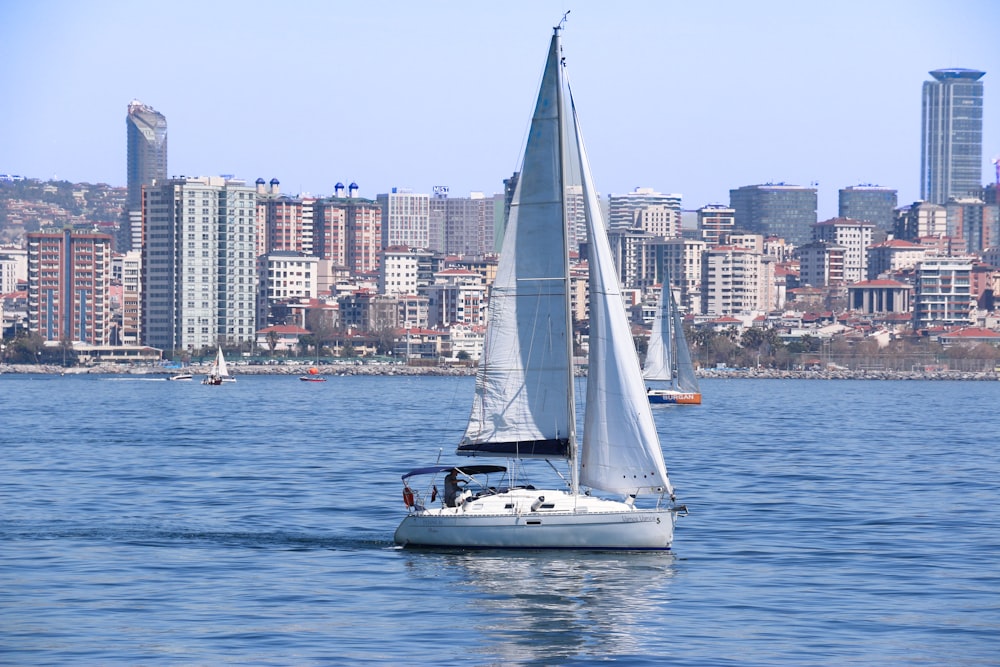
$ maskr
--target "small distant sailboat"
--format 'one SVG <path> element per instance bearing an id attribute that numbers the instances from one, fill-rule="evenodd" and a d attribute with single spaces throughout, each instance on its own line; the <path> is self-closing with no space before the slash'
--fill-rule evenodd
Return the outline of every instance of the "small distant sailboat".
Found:
<path id="1" fill-rule="evenodd" d="M 554 31 L 517 182 L 488 311 L 487 331 L 468 426 L 456 453 L 463 456 L 507 458 L 508 465 L 439 465 L 416 469 L 403 475 L 403 500 L 409 512 L 395 531 L 394 541 L 401 546 L 538 549 L 670 550 L 676 517 L 687 510 L 676 505 L 636 353 L 609 244 L 572 99 L 566 85 L 560 39 L 561 24 Z M 590 352 L 582 442 L 578 441 L 573 357 L 568 186 L 581 184 L 589 239 L 590 299 Z M 541 489 L 527 483 L 519 471 L 526 458 L 567 464 L 566 488 Z M 435 480 L 444 473 L 444 493 L 439 495 Z M 413 483 L 418 476 L 428 481 L 424 492 Z"/>
<path id="2" fill-rule="evenodd" d="M 307 371 L 307 375 L 300 376 L 299 380 L 307 382 L 326 382 L 326 378 L 322 377 L 319 373 L 319 371 L 316 367 L 312 367 Z"/>
<path id="3" fill-rule="evenodd" d="M 207 385 L 220 385 L 226 382 L 236 382 L 235 378 L 231 377 L 228 372 L 228 368 L 221 347 L 218 350 L 216 358 L 211 367 L 208 375 L 203 379 L 202 384 Z"/>
<path id="4" fill-rule="evenodd" d="M 687 343 L 684 335 L 681 316 L 673 297 L 669 279 L 664 277 L 663 283 L 647 351 L 643 375 L 648 382 L 669 383 L 665 388 L 649 387 L 647 393 L 650 403 L 665 404 L 701 404 L 701 393 Z"/>

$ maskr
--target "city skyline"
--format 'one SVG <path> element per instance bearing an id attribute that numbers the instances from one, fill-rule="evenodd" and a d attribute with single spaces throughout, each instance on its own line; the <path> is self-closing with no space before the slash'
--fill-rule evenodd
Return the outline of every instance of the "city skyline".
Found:
<path id="1" fill-rule="evenodd" d="M 5 5 L 0 11 L 0 52 L 13 66 L 6 77 L 11 92 L 0 107 L 0 171 L 36 178 L 126 185 L 123 120 L 129 100 L 138 99 L 165 115 L 170 125 L 170 175 L 279 179 L 283 193 L 329 195 L 337 182 L 358 182 L 361 196 L 372 198 L 395 187 L 426 193 L 444 184 L 459 198 L 473 191 L 495 194 L 515 169 L 537 78 L 537 55 L 562 12 L 571 9 L 565 42 L 594 162 L 602 166 L 595 178 L 603 196 L 628 193 L 638 186 L 682 195 L 685 210 L 727 201 L 730 188 L 780 182 L 818 189 L 818 219 L 836 217 L 839 189 L 868 182 L 899 191 L 899 206 L 920 198 L 920 89 L 932 70 L 960 67 L 985 71 L 982 182 L 993 182 L 992 159 L 1000 155 L 1000 117 L 992 100 L 1000 59 L 991 27 L 1000 23 L 1000 5 L 986 0 L 966 0 L 945 6 L 929 1 L 906 4 L 846 2 L 817 8 L 784 1 L 750 5 L 728 1 L 700 8 L 681 3 L 633 3 L 612 9 L 596 2 L 541 2 L 516 8 L 444 2 L 429 5 L 382 1 L 355 11 L 347 4 L 292 3 L 280 9 L 257 3 L 178 3 L 170 13 L 146 14 L 144 8 L 113 0 L 84 5 L 59 1 Z"/>

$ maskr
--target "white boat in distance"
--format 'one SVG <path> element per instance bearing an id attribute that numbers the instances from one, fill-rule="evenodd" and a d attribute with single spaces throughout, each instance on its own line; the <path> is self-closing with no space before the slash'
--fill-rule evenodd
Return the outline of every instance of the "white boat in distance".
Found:
<path id="1" fill-rule="evenodd" d="M 566 85 L 560 41 L 561 23 L 554 31 L 513 198 L 496 278 L 491 291 L 484 355 L 478 368 L 473 406 L 466 432 L 457 449 L 459 456 L 507 458 L 508 465 L 439 465 L 412 471 L 403 476 L 403 494 L 408 513 L 395 532 L 395 543 L 405 546 L 477 548 L 559 548 L 613 550 L 670 550 L 676 516 L 687 510 L 675 504 L 620 289 L 571 94 Z M 572 352 L 567 185 L 582 185 L 589 239 L 590 355 L 582 442 L 577 442 Z M 569 476 L 565 488 L 536 489 L 521 475 L 527 458 L 565 463 Z M 437 481 L 445 473 L 445 493 L 438 498 Z M 427 479 L 422 491 L 416 480 Z M 615 497 L 599 497 L 594 490 Z"/>
<path id="2" fill-rule="evenodd" d="M 220 385 L 227 382 L 235 382 L 236 378 L 229 376 L 228 369 L 221 347 L 218 349 L 216 358 L 211 367 L 209 373 L 202 381 L 202 385 Z"/>
<path id="3" fill-rule="evenodd" d="M 684 333 L 680 312 L 673 298 L 669 280 L 665 275 L 649 341 L 643 373 L 646 380 L 654 383 L 647 391 L 650 403 L 673 404 L 701 404 L 702 397 Z"/>

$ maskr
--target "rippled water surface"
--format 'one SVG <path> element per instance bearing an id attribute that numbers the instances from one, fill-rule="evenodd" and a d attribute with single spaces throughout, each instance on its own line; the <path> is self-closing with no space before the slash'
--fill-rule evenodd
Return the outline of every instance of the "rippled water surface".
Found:
<path id="1" fill-rule="evenodd" d="M 421 552 L 395 549 L 391 536 L 403 513 L 398 477 L 409 468 L 451 460 L 471 403 L 472 378 L 333 377 L 315 385 L 287 377 L 244 377 L 222 388 L 137 378 L 0 376 L 0 663 L 25 665 L 326 664 L 588 664 L 615 660 L 630 664 L 722 665 L 997 665 L 1000 658 L 1000 382 L 705 380 L 703 405 L 655 408 L 671 479 L 692 513 L 678 522 L 673 554 Z"/>

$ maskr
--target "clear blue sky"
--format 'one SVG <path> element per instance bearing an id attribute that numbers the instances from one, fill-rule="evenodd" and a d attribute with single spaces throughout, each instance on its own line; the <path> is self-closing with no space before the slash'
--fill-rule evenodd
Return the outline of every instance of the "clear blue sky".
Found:
<path id="1" fill-rule="evenodd" d="M 134 98 L 152 106 L 169 119 L 169 173 L 188 176 L 230 174 L 247 180 L 279 178 L 285 193 L 331 194 L 336 181 L 359 183 L 361 196 L 372 197 L 395 186 L 428 193 L 434 185 L 449 185 L 453 196 L 502 191 L 502 179 L 516 169 L 551 29 L 570 8 L 564 46 L 597 184 L 603 195 L 645 187 L 683 194 L 685 208 L 728 202 L 728 189 L 761 182 L 818 183 L 820 220 L 836 215 L 838 188 L 868 182 L 898 189 L 901 205 L 919 197 L 921 85 L 933 68 L 960 67 L 986 70 L 983 180 L 993 181 L 992 159 L 1000 154 L 1000 2 L 993 0 L 698 1 L 681 0 L 389 1 L 339 2 L 188 0 L 148 3 L 120 0 L 0 0 L 0 173 L 122 185 L 126 183 L 126 106 Z"/>

